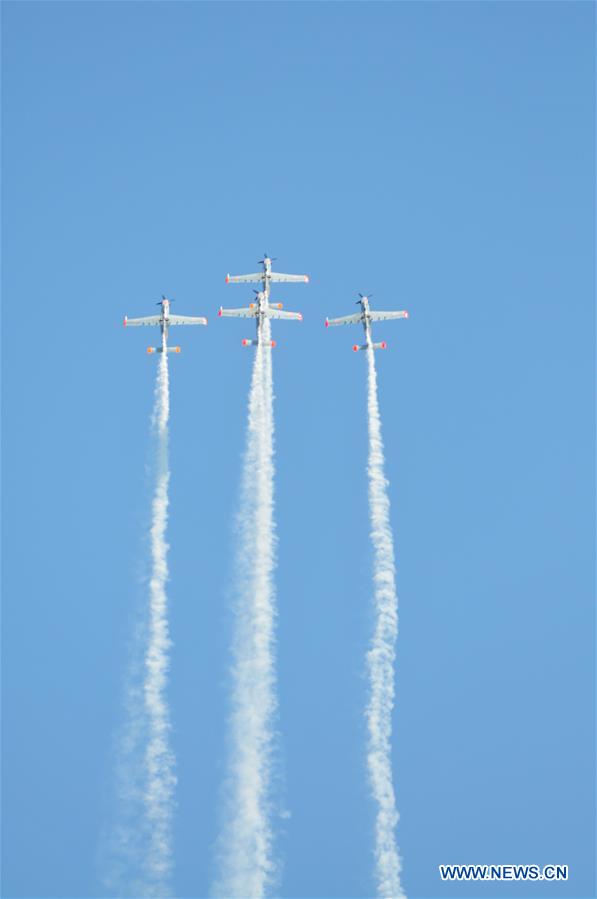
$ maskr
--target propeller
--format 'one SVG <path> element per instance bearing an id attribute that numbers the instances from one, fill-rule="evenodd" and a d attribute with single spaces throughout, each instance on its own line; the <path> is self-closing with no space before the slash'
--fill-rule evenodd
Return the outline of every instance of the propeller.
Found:
<path id="1" fill-rule="evenodd" d="M 361 299 L 354 304 L 359 305 L 363 299 L 370 299 L 372 296 L 372 294 L 364 295 L 360 293 L 358 294 Z"/>
<path id="2" fill-rule="evenodd" d="M 164 295 L 162 293 L 162 299 L 155 304 L 158 305 L 162 305 L 163 301 L 167 301 L 170 303 L 174 302 L 174 300 L 170 299 L 169 299 Z"/>
<path id="3" fill-rule="evenodd" d="M 260 264 L 265 264 L 265 260 L 268 259 L 272 262 L 277 260 L 277 257 L 269 257 L 267 253 L 264 253 L 264 257 L 262 260 L 258 260 Z"/>

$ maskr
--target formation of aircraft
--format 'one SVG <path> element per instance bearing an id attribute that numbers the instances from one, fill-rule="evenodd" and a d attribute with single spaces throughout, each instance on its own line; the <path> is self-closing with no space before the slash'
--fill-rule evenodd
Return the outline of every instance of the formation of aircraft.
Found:
<path id="1" fill-rule="evenodd" d="M 245 275 L 226 275 L 226 283 L 241 283 L 262 282 L 262 289 L 256 292 L 256 302 L 250 303 L 248 307 L 237 309 L 225 309 L 221 307 L 218 313 L 219 317 L 232 317 L 255 318 L 257 335 L 256 339 L 242 339 L 242 346 L 256 346 L 263 341 L 263 324 L 266 319 L 302 320 L 302 313 L 283 311 L 282 303 L 270 303 L 271 282 L 306 283 L 310 280 L 307 275 L 297 275 L 272 272 L 272 264 L 274 260 L 264 253 L 264 257 L 260 262 L 264 271 Z M 275 341 L 270 340 L 270 346 L 275 347 Z"/>
<path id="2" fill-rule="evenodd" d="M 374 350 L 379 349 L 386 349 L 387 345 L 385 341 L 375 343 L 372 341 L 371 328 L 371 322 L 385 320 L 408 318 L 408 311 L 392 311 L 380 312 L 372 311 L 369 304 L 370 296 L 359 294 L 359 299 L 355 305 L 360 305 L 361 311 L 355 314 L 334 319 L 330 319 L 326 318 L 325 323 L 326 327 L 332 326 L 354 324 L 362 323 L 364 329 L 366 342 L 362 345 L 353 345 L 353 351 L 365 350 L 370 347 Z"/>
<path id="3" fill-rule="evenodd" d="M 180 353 L 181 349 L 179 346 L 171 347 L 167 347 L 168 331 L 170 326 L 175 325 L 207 325 L 207 319 L 204 317 L 173 315 L 170 312 L 170 305 L 172 301 L 162 295 L 162 299 L 155 305 L 161 306 L 161 313 L 158 315 L 129 319 L 126 315 L 123 322 L 125 327 L 132 326 L 150 326 L 159 325 L 162 337 L 162 347 L 148 347 L 146 351 L 150 354 L 155 353 L 171 352 Z"/>
<path id="4" fill-rule="evenodd" d="M 256 346 L 263 342 L 263 325 L 265 320 L 302 320 L 302 313 L 284 311 L 282 303 L 270 302 L 271 283 L 275 282 L 298 283 L 307 283 L 310 278 L 306 275 L 299 275 L 279 273 L 272 271 L 272 262 L 276 260 L 265 254 L 260 263 L 264 269 L 260 272 L 243 275 L 226 275 L 226 283 L 261 283 L 261 288 L 253 291 L 256 296 L 255 301 L 242 308 L 226 309 L 220 307 L 218 316 L 223 317 L 254 318 L 256 325 L 256 339 L 242 339 L 242 346 Z M 356 304 L 360 306 L 360 311 L 352 315 L 325 320 L 325 327 L 361 323 L 365 333 L 365 344 L 352 346 L 354 351 L 369 349 L 387 349 L 386 341 L 372 342 L 371 323 L 378 321 L 408 318 L 408 311 L 372 311 L 370 305 L 371 295 L 359 294 L 359 299 Z M 147 353 L 180 352 L 180 346 L 167 347 L 168 328 L 173 325 L 208 325 L 205 317 L 175 315 L 170 314 L 170 300 L 163 296 L 157 305 L 162 307 L 159 315 L 130 319 L 125 316 L 124 326 L 159 325 L 162 336 L 162 347 L 148 347 Z M 268 346 L 276 347 L 276 341 L 268 339 Z"/>

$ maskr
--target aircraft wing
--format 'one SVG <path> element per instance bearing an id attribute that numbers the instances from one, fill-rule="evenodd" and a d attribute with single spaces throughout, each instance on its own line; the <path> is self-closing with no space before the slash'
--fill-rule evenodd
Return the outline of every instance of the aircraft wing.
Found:
<path id="1" fill-rule="evenodd" d="M 250 308 L 230 309 L 226 309 L 220 308 L 218 315 L 221 317 L 231 317 L 254 318 L 256 314 L 254 310 Z"/>
<path id="2" fill-rule="evenodd" d="M 131 319 L 125 316 L 124 323 L 125 326 L 158 325 L 161 320 L 161 316 L 153 316 L 137 318 L 133 318 Z"/>
<path id="3" fill-rule="evenodd" d="M 309 281 L 309 277 L 306 275 L 298 275 L 270 272 L 270 280 L 274 282 L 283 282 L 306 283 Z"/>
<path id="4" fill-rule="evenodd" d="M 267 311 L 267 316 L 271 319 L 302 320 L 302 314 L 293 312 L 280 310 L 269 307 Z"/>
<path id="5" fill-rule="evenodd" d="M 207 325 L 207 319 L 203 317 L 176 315 L 169 315 L 168 323 L 171 325 Z"/>
<path id="6" fill-rule="evenodd" d="M 358 313 L 353 315 L 342 317 L 334 319 L 326 319 L 326 327 L 331 326 L 353 324 L 359 324 L 362 320 L 362 313 Z"/>
<path id="7" fill-rule="evenodd" d="M 379 311 L 370 311 L 369 316 L 372 321 L 379 321 L 393 319 L 397 319 L 408 318 L 408 312 L 404 311 L 389 311 L 385 312 Z"/>
<path id="8" fill-rule="evenodd" d="M 251 273 L 253 274 L 239 275 L 226 275 L 226 283 L 238 283 L 255 282 L 259 282 L 263 280 L 264 273 Z"/>

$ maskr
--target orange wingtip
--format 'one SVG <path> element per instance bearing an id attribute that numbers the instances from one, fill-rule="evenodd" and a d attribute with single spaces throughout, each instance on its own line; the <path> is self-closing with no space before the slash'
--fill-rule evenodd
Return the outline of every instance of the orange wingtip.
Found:
<path id="1" fill-rule="evenodd" d="M 352 348 L 355 352 L 359 350 L 359 346 L 354 344 Z"/>
<path id="2" fill-rule="evenodd" d="M 229 283 L 229 278 L 231 277 L 227 274 L 225 279 L 225 283 Z"/>
<path id="3" fill-rule="evenodd" d="M 329 321 L 326 317 L 325 324 L 326 329 L 328 326 L 329 328 Z"/>

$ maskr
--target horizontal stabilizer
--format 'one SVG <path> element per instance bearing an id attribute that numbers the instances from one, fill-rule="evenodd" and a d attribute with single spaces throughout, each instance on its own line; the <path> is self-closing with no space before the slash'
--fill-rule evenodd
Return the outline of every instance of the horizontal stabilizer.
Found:
<path id="1" fill-rule="evenodd" d="M 384 341 L 376 343 L 370 344 L 371 348 L 375 350 L 380 349 L 387 349 L 387 343 Z M 353 351 L 357 351 L 364 350 L 368 349 L 368 345 L 366 344 L 364 345 L 353 345 Z"/>
<path id="2" fill-rule="evenodd" d="M 163 347 L 147 347 L 147 354 L 159 353 L 163 353 Z M 181 351 L 180 346 L 175 346 L 173 347 L 167 347 L 166 350 L 167 353 L 180 353 Z"/>
<path id="3" fill-rule="evenodd" d="M 242 347 L 256 346 L 260 343 L 257 339 L 242 339 Z M 276 341 L 272 340 L 267 342 L 264 341 L 264 345 L 274 347 L 276 346 Z"/>

